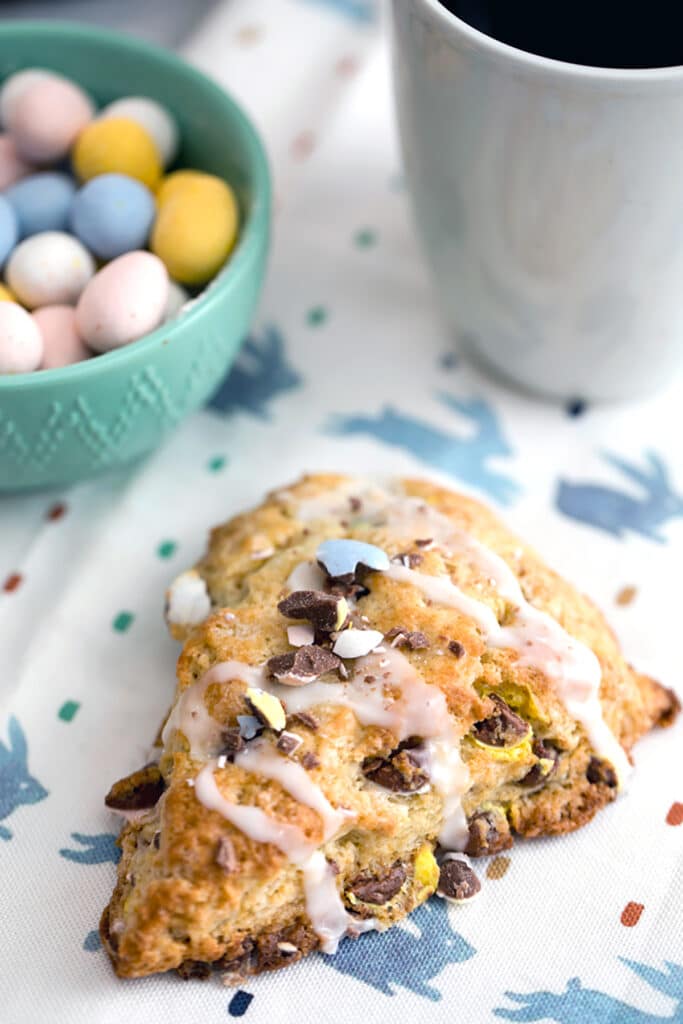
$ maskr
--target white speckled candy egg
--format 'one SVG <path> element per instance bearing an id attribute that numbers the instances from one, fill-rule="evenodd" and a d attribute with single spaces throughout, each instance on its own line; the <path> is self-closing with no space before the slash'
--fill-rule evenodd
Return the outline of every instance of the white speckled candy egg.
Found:
<path id="1" fill-rule="evenodd" d="M 28 87 L 36 82 L 56 77 L 55 73 L 41 68 L 28 68 L 10 75 L 3 83 L 0 89 L 0 121 L 3 125 L 7 125 L 9 119 L 20 96 Z"/>
<path id="2" fill-rule="evenodd" d="M 0 374 L 14 374 L 34 371 L 39 368 L 43 355 L 43 341 L 41 333 L 32 316 L 20 306 L 11 302 L 1 302 L 0 307 Z"/>
<path id="3" fill-rule="evenodd" d="M 124 117 L 135 121 L 145 129 L 153 140 L 159 152 L 164 167 L 171 164 L 177 154 L 179 135 L 176 122 L 167 109 L 151 98 L 140 96 L 132 96 L 119 99 L 111 103 L 100 111 L 98 119 L 113 117 Z"/>
<path id="4" fill-rule="evenodd" d="M 74 307 L 61 305 L 44 306 L 33 313 L 33 319 L 38 326 L 43 340 L 44 352 L 41 364 L 41 369 L 49 369 L 63 367 L 87 359 L 92 355 L 77 331 Z"/>
<path id="5" fill-rule="evenodd" d="M 8 261 L 5 275 L 9 287 L 23 305 L 31 309 L 47 305 L 75 304 L 84 288 L 95 272 L 95 266 L 92 256 L 78 240 L 63 232 L 49 231 L 34 235 L 21 242 L 13 251 Z"/>
<path id="6" fill-rule="evenodd" d="M 19 154 L 23 159 L 40 165 L 57 161 L 66 156 L 81 131 L 94 117 L 94 105 L 86 93 L 78 85 L 59 76 L 49 76 L 32 82 L 21 91 L 8 112 L 7 130 L 14 140 Z"/>
<path id="7" fill-rule="evenodd" d="M 103 352 L 123 346 L 154 330 L 162 321 L 168 299 L 169 282 L 167 272 L 161 260 L 149 252 L 135 251 L 119 257 L 101 269 L 84 290 L 76 308 L 76 323 L 80 335 L 91 348 L 98 352 Z"/>
<path id="8" fill-rule="evenodd" d="M 33 172 L 33 168 L 20 157 L 16 150 L 14 140 L 8 135 L 2 134 L 0 138 L 0 192 Z"/>

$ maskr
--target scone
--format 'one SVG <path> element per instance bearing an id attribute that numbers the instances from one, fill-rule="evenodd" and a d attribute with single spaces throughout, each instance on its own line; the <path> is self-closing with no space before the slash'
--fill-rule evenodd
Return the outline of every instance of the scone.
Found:
<path id="1" fill-rule="evenodd" d="M 316 948 L 331 954 L 343 936 L 391 926 L 436 891 L 453 900 L 468 899 L 479 886 L 468 859 L 506 849 L 516 836 L 553 835 L 580 827 L 617 794 L 629 774 L 631 746 L 653 725 L 670 723 L 678 706 L 673 694 L 627 665 L 599 610 L 554 573 L 478 502 L 422 481 L 402 480 L 380 488 L 341 476 L 319 475 L 272 494 L 260 507 L 214 530 L 205 558 L 170 589 L 167 611 L 173 633 L 184 640 L 175 699 L 163 730 L 161 758 L 113 786 L 106 803 L 126 814 L 117 884 L 101 923 L 102 937 L 118 975 L 129 978 L 177 968 L 185 975 L 206 973 L 212 964 L 234 979 L 291 964 Z"/>

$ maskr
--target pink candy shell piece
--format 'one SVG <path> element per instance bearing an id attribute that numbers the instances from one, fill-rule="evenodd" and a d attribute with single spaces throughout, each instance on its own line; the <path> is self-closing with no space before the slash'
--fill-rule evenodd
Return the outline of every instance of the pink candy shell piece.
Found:
<path id="1" fill-rule="evenodd" d="M 75 310 L 72 306 L 54 305 L 40 308 L 33 313 L 33 318 L 40 330 L 44 345 L 44 351 L 41 368 L 46 369 L 60 368 L 89 358 L 92 354 L 78 333 L 76 325 Z"/>
<path id="2" fill-rule="evenodd" d="M 94 106 L 86 93 L 73 83 L 57 77 L 37 80 L 21 92 L 12 108 L 7 127 L 15 142 L 18 153 L 25 159 L 41 165 L 60 159 L 66 155 L 80 132 L 94 117 Z"/>
<path id="3" fill-rule="evenodd" d="M 18 304 L 10 302 L 1 302 L 0 307 L 0 374 L 14 374 L 34 371 L 40 366 L 44 348 L 42 335 L 32 316 Z"/>
<path id="4" fill-rule="evenodd" d="M 8 135 L 0 133 L 0 192 L 33 172 L 33 168 L 19 156 L 13 139 Z"/>

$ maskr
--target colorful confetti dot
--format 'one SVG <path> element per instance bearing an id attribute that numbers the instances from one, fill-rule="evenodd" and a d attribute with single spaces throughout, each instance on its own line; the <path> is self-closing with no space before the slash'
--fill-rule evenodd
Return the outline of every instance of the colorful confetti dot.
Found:
<path id="1" fill-rule="evenodd" d="M 683 803 L 678 802 L 674 802 L 669 809 L 665 820 L 668 825 L 673 826 L 680 826 L 683 822 Z"/>
<path id="2" fill-rule="evenodd" d="M 458 366 L 458 357 L 455 352 L 444 352 L 439 358 L 439 364 L 441 368 L 449 370 Z"/>
<path id="3" fill-rule="evenodd" d="M 101 942 L 99 934 L 97 930 L 90 930 L 84 939 L 82 948 L 89 952 L 95 952 L 101 948 Z"/>
<path id="4" fill-rule="evenodd" d="M 11 573 L 5 580 L 3 586 L 4 593 L 14 593 L 19 587 L 23 581 L 23 577 L 18 573 Z"/>
<path id="5" fill-rule="evenodd" d="M 265 33 L 264 27 L 260 25 L 253 24 L 243 26 L 236 32 L 235 37 L 239 45 L 246 47 L 252 46 L 261 41 Z"/>
<path id="6" fill-rule="evenodd" d="M 629 585 L 620 589 L 615 598 L 616 604 L 620 606 L 627 606 L 633 603 L 637 593 L 637 587 Z"/>
<path id="7" fill-rule="evenodd" d="M 306 317 L 306 321 L 309 326 L 318 326 L 324 323 L 328 317 L 328 313 L 324 306 L 315 306 L 308 310 Z"/>
<path id="8" fill-rule="evenodd" d="M 244 1015 L 253 999 L 253 995 L 243 990 L 238 990 L 233 996 L 229 1003 L 228 1010 L 229 1014 L 234 1017 L 240 1017 Z"/>
<path id="9" fill-rule="evenodd" d="M 134 614 L 128 611 L 120 611 L 115 617 L 112 623 L 112 626 L 115 631 L 122 633 L 126 632 L 130 627 L 134 620 Z"/>
<path id="10" fill-rule="evenodd" d="M 363 228 L 356 232 L 354 236 L 354 242 L 357 247 L 362 248 L 369 248 L 375 245 L 377 241 L 377 235 L 371 228 Z"/>
<path id="11" fill-rule="evenodd" d="M 58 502 L 51 506 L 46 513 L 46 517 L 48 521 L 57 521 L 63 518 L 67 512 L 67 508 L 66 504 L 62 502 Z"/>
<path id="12" fill-rule="evenodd" d="M 565 407 L 566 412 L 570 417 L 575 418 L 579 417 L 587 411 L 588 405 L 583 399 L 574 399 L 567 403 Z"/>
<path id="13" fill-rule="evenodd" d="M 158 545 L 157 552 L 158 556 L 163 559 L 167 559 L 173 556 L 177 549 L 177 545 L 175 541 L 169 540 L 165 540 Z"/>
<path id="14" fill-rule="evenodd" d="M 352 55 L 346 55 L 338 60 L 335 66 L 335 72 L 339 77 L 346 78 L 352 77 L 358 70 L 360 65 L 358 59 Z"/>
<path id="15" fill-rule="evenodd" d="M 632 901 L 627 903 L 622 912 L 620 919 L 622 924 L 626 927 L 634 927 L 639 921 L 644 909 L 644 905 Z"/>
<path id="16" fill-rule="evenodd" d="M 293 139 L 290 148 L 292 157 L 297 160 L 304 160 L 308 158 L 314 150 L 316 141 L 313 131 L 303 131 Z"/>
<path id="17" fill-rule="evenodd" d="M 58 718 L 67 723 L 73 720 L 80 707 L 80 702 L 69 700 L 62 704 L 58 712 Z"/>
<path id="18" fill-rule="evenodd" d="M 211 472 L 218 472 L 222 470 L 225 466 L 227 461 L 225 457 L 221 455 L 216 455 L 211 458 L 208 463 L 208 470 Z"/>
<path id="19" fill-rule="evenodd" d="M 505 856 L 496 856 L 489 864 L 486 872 L 487 878 L 494 880 L 501 879 L 507 871 L 511 862 L 510 858 Z"/>

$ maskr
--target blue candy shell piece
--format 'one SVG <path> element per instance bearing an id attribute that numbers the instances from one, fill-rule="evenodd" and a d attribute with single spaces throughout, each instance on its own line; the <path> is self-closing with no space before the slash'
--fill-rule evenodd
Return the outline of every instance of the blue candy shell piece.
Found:
<path id="1" fill-rule="evenodd" d="M 125 175 L 112 173 L 98 176 L 87 182 L 75 195 L 71 208 L 69 222 L 71 229 L 81 242 L 101 259 L 110 260 L 128 252 L 144 248 L 156 214 L 155 202 L 151 192 L 140 182 Z"/>
<path id="2" fill-rule="evenodd" d="M 26 177 L 6 190 L 4 195 L 13 208 L 18 222 L 20 238 L 24 238 L 46 231 L 62 231 L 66 229 L 72 200 L 76 192 L 76 184 L 67 174 L 56 172 L 41 172 Z"/>
<path id="3" fill-rule="evenodd" d="M 381 549 L 371 544 L 349 539 L 334 539 L 325 541 L 318 547 L 316 558 L 324 567 L 331 577 L 339 577 L 354 573 L 359 563 L 371 570 L 382 571 L 388 570 L 390 564 L 388 555 Z"/>
<path id="4" fill-rule="evenodd" d="M 4 263 L 18 241 L 18 225 L 15 213 L 9 202 L 0 194 L 0 265 Z"/>

